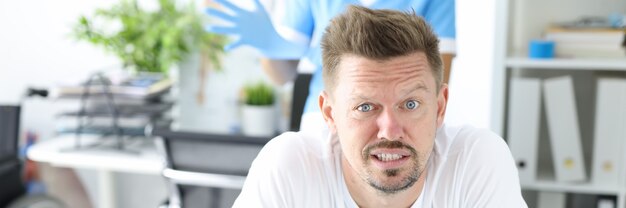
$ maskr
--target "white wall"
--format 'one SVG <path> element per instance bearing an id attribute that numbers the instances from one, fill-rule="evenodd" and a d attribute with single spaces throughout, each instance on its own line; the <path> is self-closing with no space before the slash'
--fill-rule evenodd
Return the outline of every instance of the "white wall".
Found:
<path id="1" fill-rule="evenodd" d="M 489 0 L 477 2 L 469 0 L 457 0 L 457 56 L 453 63 L 453 67 L 450 82 L 450 86 L 449 103 L 445 123 L 452 125 L 462 125 L 467 124 L 482 128 L 491 128 L 491 107 L 492 79 L 494 55 L 495 13 L 495 4 L 497 0 Z"/>
<path id="2" fill-rule="evenodd" d="M 114 57 L 107 55 L 85 43 L 78 43 L 70 38 L 72 25 L 80 14 L 88 14 L 95 8 L 109 5 L 111 1 L 83 1 L 75 0 L 53 1 L 28 0 L 24 1 L 0 1 L 0 51 L 0 87 L 1 91 L 0 102 L 19 102 L 19 95 L 28 85 L 48 86 L 56 82 L 69 81 L 84 77 L 92 71 L 106 66 L 118 63 Z"/>

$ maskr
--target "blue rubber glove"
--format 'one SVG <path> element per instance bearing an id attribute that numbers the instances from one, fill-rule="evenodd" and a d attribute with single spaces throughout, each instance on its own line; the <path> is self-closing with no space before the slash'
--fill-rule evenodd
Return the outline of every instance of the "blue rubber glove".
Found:
<path id="1" fill-rule="evenodd" d="M 287 40 L 281 37 L 275 29 L 268 15 L 259 0 L 254 0 L 256 9 L 253 11 L 247 11 L 225 0 L 216 0 L 214 1 L 235 13 L 235 15 L 230 15 L 222 11 L 212 8 L 207 9 L 207 14 L 211 16 L 219 18 L 234 24 L 234 26 L 224 26 L 208 25 L 206 28 L 207 31 L 227 35 L 239 35 L 239 39 L 225 46 L 226 51 L 236 48 L 242 45 L 248 45 L 257 49 L 266 57 L 274 59 L 297 59 L 301 58 L 307 49 L 306 45 L 298 44 Z"/>

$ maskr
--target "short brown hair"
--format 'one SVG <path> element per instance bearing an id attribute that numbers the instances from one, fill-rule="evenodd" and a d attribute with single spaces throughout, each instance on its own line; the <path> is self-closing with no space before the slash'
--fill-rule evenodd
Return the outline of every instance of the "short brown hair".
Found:
<path id="1" fill-rule="evenodd" d="M 427 23 L 413 11 L 405 12 L 394 10 L 374 10 L 359 6 L 350 5 L 346 12 L 332 19 L 323 36 L 321 41 L 323 64 L 323 77 L 326 90 L 333 90 L 335 85 L 337 69 L 343 55 L 350 54 L 374 60 L 387 60 L 391 58 L 410 54 L 416 52 L 424 52 L 427 58 L 437 85 L 437 92 L 441 86 L 443 74 L 442 62 L 438 47 L 439 41 L 436 35 Z"/>

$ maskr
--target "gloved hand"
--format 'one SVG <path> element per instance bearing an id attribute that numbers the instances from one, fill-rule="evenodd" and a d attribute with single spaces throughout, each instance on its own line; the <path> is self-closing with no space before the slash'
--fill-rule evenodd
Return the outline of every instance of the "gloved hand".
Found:
<path id="1" fill-rule="evenodd" d="M 207 9 L 207 14 L 224 20 L 233 23 L 235 26 L 227 26 L 207 25 L 206 31 L 228 35 L 239 35 L 239 39 L 225 46 L 225 50 L 230 50 L 245 44 L 258 49 L 262 54 L 268 58 L 277 59 L 299 59 L 308 48 L 304 45 L 298 44 L 287 40 L 280 36 L 276 31 L 268 15 L 259 0 L 254 0 L 256 9 L 253 11 L 247 11 L 225 0 L 216 0 L 214 1 L 235 13 L 234 15 L 230 15 L 222 11 L 212 8 Z"/>

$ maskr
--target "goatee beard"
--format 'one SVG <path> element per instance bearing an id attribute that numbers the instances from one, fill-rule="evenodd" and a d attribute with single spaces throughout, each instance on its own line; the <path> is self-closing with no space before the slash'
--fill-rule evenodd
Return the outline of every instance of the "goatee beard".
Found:
<path id="1" fill-rule="evenodd" d="M 385 195 L 389 195 L 397 193 L 405 190 L 413 186 L 418 180 L 421 174 L 417 168 L 415 168 L 408 177 L 404 179 L 396 185 L 385 186 L 376 181 L 372 177 L 368 177 L 367 181 L 369 185 L 377 190 L 381 193 Z M 400 169 L 391 169 L 389 170 L 385 170 L 384 172 L 387 177 L 395 177 L 399 173 Z"/>
<path id="2" fill-rule="evenodd" d="M 377 190 L 382 194 L 387 195 L 394 194 L 407 189 L 413 186 L 417 181 L 421 175 L 421 171 L 419 170 L 418 157 L 417 153 L 414 148 L 399 141 L 394 141 L 384 140 L 380 142 L 370 146 L 366 148 L 363 152 L 363 157 L 366 164 L 370 163 L 370 152 L 377 148 L 403 148 L 408 150 L 411 152 L 412 166 L 411 164 L 412 169 L 407 177 L 403 179 L 397 184 L 385 185 L 380 181 L 376 181 L 374 177 L 371 177 L 375 174 L 370 170 L 369 175 L 365 178 L 369 185 Z M 383 174 L 388 178 L 397 177 L 401 173 L 402 169 L 388 169 L 383 171 Z"/>

